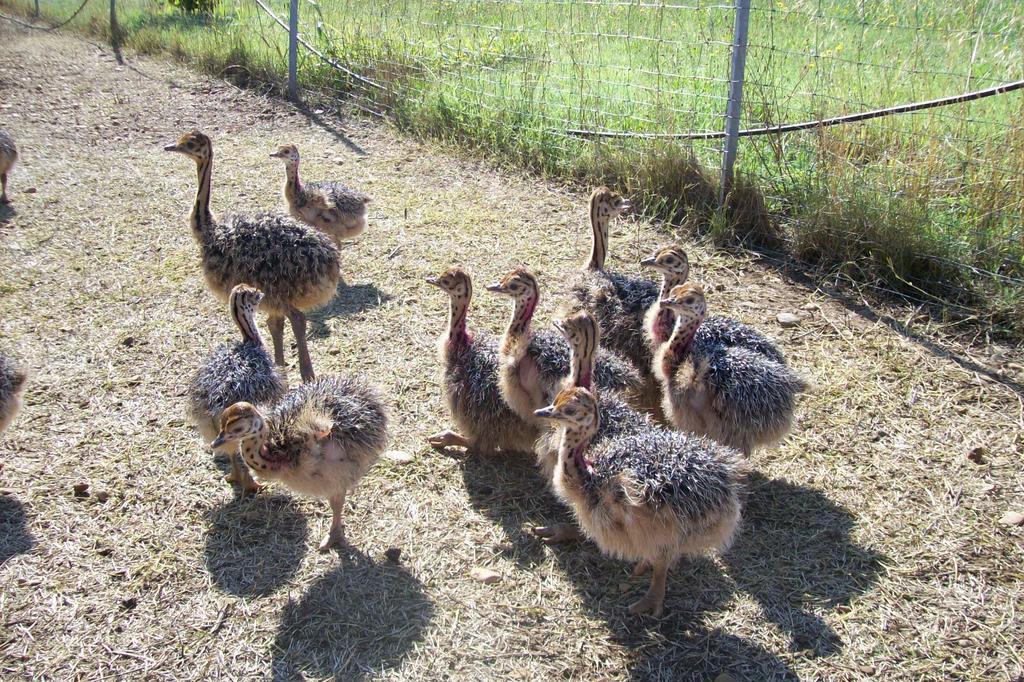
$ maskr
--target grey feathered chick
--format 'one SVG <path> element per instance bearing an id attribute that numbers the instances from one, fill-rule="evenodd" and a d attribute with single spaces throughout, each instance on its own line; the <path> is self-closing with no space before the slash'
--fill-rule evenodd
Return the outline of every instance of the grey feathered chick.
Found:
<path id="1" fill-rule="evenodd" d="M 10 357 L 0 353 L 0 434 L 7 428 L 20 408 L 27 381 L 27 373 Z"/>
<path id="2" fill-rule="evenodd" d="M 236 285 L 229 296 L 229 313 L 242 335 L 241 341 L 220 345 L 204 360 L 189 385 L 188 413 L 206 443 L 213 441 L 219 432 L 221 414 L 227 407 L 238 402 L 246 402 L 261 405 L 272 405 L 281 399 L 287 389 L 285 378 L 274 364 L 263 343 L 255 323 L 255 315 L 263 296 L 260 291 L 246 285 Z M 244 492 L 256 492 L 259 488 L 238 456 L 236 447 L 220 448 L 231 456 L 232 473 L 227 476 L 227 481 L 238 483 Z"/>
<path id="3" fill-rule="evenodd" d="M 330 529 L 319 547 L 320 551 L 345 545 L 342 515 L 347 493 L 355 487 L 386 447 L 388 436 L 388 414 L 377 391 L 362 381 L 349 377 L 327 377 L 292 389 L 269 412 L 246 402 L 235 403 L 222 413 L 219 434 L 211 446 L 216 447 L 237 443 L 244 461 L 260 478 L 275 480 L 300 493 L 329 500 L 333 514 Z"/>
<path id="4" fill-rule="evenodd" d="M 552 405 L 537 411 L 537 417 L 553 420 L 561 430 L 559 460 L 554 475 L 555 492 L 572 507 L 585 533 L 611 556 L 638 562 L 636 575 L 654 569 L 646 596 L 630 606 L 630 612 L 662 615 L 667 571 L 680 558 L 728 548 L 741 516 L 741 493 L 746 474 L 745 462 L 737 452 L 703 437 L 648 426 L 597 440 L 602 416 L 597 399 L 585 387 L 562 390 Z"/>
<path id="5" fill-rule="evenodd" d="M 265 296 L 260 306 L 266 313 L 274 347 L 275 362 L 283 366 L 283 327 L 286 316 L 294 332 L 302 377 L 306 382 L 315 378 L 306 340 L 306 318 L 304 312 L 327 304 L 334 297 L 340 278 L 339 252 L 331 240 L 316 230 L 281 214 L 261 213 L 250 216 L 227 216 L 217 221 L 209 210 L 209 201 L 213 156 L 211 139 L 197 130 L 180 137 L 177 143 L 164 147 L 165 151 L 180 153 L 194 160 L 197 166 L 199 184 L 190 218 L 192 233 L 200 247 L 201 265 L 208 285 L 215 295 L 226 301 L 232 288 L 243 282 L 261 290 Z"/>
<path id="6" fill-rule="evenodd" d="M 0 129 L 0 204 L 6 204 L 10 203 L 7 193 L 8 173 L 14 165 L 18 158 L 18 151 L 13 138 L 7 131 Z"/>
<path id="7" fill-rule="evenodd" d="M 503 451 L 530 452 L 537 433 L 536 428 L 515 414 L 502 397 L 498 378 L 499 364 L 498 343 L 494 337 L 479 333 L 472 333 L 467 330 L 467 316 L 472 297 L 472 281 L 470 275 L 460 268 L 453 268 L 436 277 L 429 277 L 425 281 L 447 292 L 450 304 L 447 330 L 439 336 L 438 353 L 442 369 L 442 382 L 448 407 L 457 430 L 446 430 L 428 438 L 431 445 L 438 448 L 456 446 L 487 454 Z"/>
<path id="8" fill-rule="evenodd" d="M 519 268 L 505 275 L 502 280 L 486 287 L 489 291 L 511 297 L 514 302 L 513 314 L 499 347 L 501 368 L 500 379 L 502 394 L 514 412 L 527 421 L 534 423 L 533 412 L 549 402 L 561 387 L 561 383 L 570 371 L 570 351 L 568 343 L 561 335 L 547 331 L 534 333 L 531 328 L 532 318 L 539 300 L 539 288 L 535 277 L 527 269 Z M 598 350 L 594 372 L 594 381 L 598 389 L 639 392 L 643 382 L 638 372 L 626 362 L 607 351 Z"/>
<path id="9" fill-rule="evenodd" d="M 281 146 L 270 156 L 284 161 L 286 172 L 283 194 L 291 216 L 315 227 L 325 233 L 338 245 L 344 240 L 354 238 L 363 232 L 367 226 L 368 206 L 372 199 L 367 195 L 336 182 L 328 181 L 302 183 L 299 176 L 300 155 L 296 145 L 289 144 Z"/>
<path id="10" fill-rule="evenodd" d="M 715 317 L 705 319 L 706 303 L 703 289 L 697 284 L 686 284 L 674 288 L 661 305 L 671 308 L 676 316 L 675 327 L 671 337 L 658 352 L 654 366 L 664 387 L 664 409 L 678 429 L 705 435 L 738 449 L 748 456 L 756 447 L 774 444 L 788 433 L 792 425 L 796 394 L 808 390 L 807 382 L 788 366 L 783 355 L 771 341 L 749 326 L 729 318 Z"/>

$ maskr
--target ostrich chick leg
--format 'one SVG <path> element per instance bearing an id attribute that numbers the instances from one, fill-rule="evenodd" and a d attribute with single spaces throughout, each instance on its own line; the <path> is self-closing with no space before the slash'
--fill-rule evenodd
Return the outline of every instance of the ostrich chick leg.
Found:
<path id="1" fill-rule="evenodd" d="M 657 618 L 662 615 L 664 607 L 664 601 L 668 563 L 662 559 L 653 564 L 653 571 L 650 586 L 645 596 L 630 606 L 629 611 L 635 615 L 649 614 Z"/>
<path id="2" fill-rule="evenodd" d="M 225 477 L 226 482 L 239 484 L 243 494 L 252 494 L 260 492 L 264 487 L 257 483 L 252 477 L 247 468 L 242 461 L 239 453 L 233 453 L 231 457 L 232 472 Z"/>
<path id="3" fill-rule="evenodd" d="M 435 448 L 445 448 L 453 446 L 468 448 L 472 447 L 470 441 L 464 436 L 450 429 L 433 435 L 428 438 L 428 443 Z"/>
<path id="4" fill-rule="evenodd" d="M 315 376 L 312 365 L 307 344 L 306 333 L 306 316 L 300 311 L 294 308 L 289 311 L 288 316 L 295 337 L 299 361 L 300 371 L 301 377 L 304 383 L 315 381 Z"/>
<path id="5" fill-rule="evenodd" d="M 267 325 L 269 329 L 274 349 L 274 361 L 277 366 L 285 366 L 283 344 L 284 322 L 283 316 L 275 315 L 267 317 Z"/>
<path id="6" fill-rule="evenodd" d="M 321 552 L 326 552 L 332 548 L 340 548 L 344 547 L 346 543 L 345 536 L 345 528 L 342 515 L 347 492 L 343 491 L 341 493 L 330 498 L 330 502 L 332 510 L 332 522 L 329 530 L 317 549 Z"/>
<path id="7" fill-rule="evenodd" d="M 576 525 L 569 523 L 557 523 L 549 526 L 534 527 L 533 533 L 547 544 L 553 544 L 570 541 L 580 540 L 584 537 Z"/>

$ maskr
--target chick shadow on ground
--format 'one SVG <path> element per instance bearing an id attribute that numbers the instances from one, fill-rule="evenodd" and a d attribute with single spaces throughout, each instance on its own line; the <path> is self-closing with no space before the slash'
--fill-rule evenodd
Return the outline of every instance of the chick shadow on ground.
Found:
<path id="1" fill-rule="evenodd" d="M 404 566 L 387 562 L 377 563 L 354 547 L 347 547 L 341 553 L 340 564 L 312 584 L 298 600 L 290 600 L 284 607 L 274 643 L 271 676 L 273 680 L 317 679 L 356 680 L 378 675 L 397 666 L 423 638 L 423 633 L 434 616 L 434 605 L 425 594 L 422 584 Z"/>
<path id="2" fill-rule="evenodd" d="M 722 610 L 737 592 L 751 596 L 760 606 L 765 618 L 790 637 L 790 651 L 803 656 L 828 656 L 840 651 L 844 643 L 819 614 L 839 608 L 870 588 L 877 579 L 884 557 L 854 543 L 850 536 L 855 520 L 850 511 L 828 499 L 821 491 L 754 473 L 749 477 L 743 524 L 731 549 L 717 563 L 709 559 L 683 560 L 670 572 L 665 615 L 659 619 L 634 617 L 627 606 L 645 593 L 649 579 L 631 577 L 632 565 L 604 557 L 593 542 L 583 541 L 552 545 L 550 554 L 573 583 L 587 610 L 605 620 L 615 642 L 632 650 L 631 680 L 674 680 L 688 675 L 696 679 L 712 679 L 725 671 L 737 679 L 796 679 L 796 673 L 777 655 L 754 642 L 702 624 L 706 615 Z M 452 455 L 458 458 L 472 504 L 505 529 L 513 558 L 521 565 L 542 564 L 549 555 L 544 545 L 530 534 L 529 527 L 571 520 L 571 513 L 558 502 L 538 473 L 531 457 Z"/>
<path id="3" fill-rule="evenodd" d="M 372 283 L 351 285 L 340 283 L 335 296 L 328 304 L 308 314 L 309 329 L 308 334 L 311 339 L 325 339 L 331 335 L 330 320 L 337 318 L 346 318 L 374 308 L 380 307 L 389 301 L 392 297 Z"/>
<path id="4" fill-rule="evenodd" d="M 572 521 L 571 513 L 555 497 L 539 472 L 534 455 L 530 453 L 509 453 L 483 454 L 451 448 L 440 452 L 458 462 L 471 506 L 502 528 L 506 541 L 500 552 L 523 568 L 540 564 L 546 560 L 544 545 L 531 535 L 530 528 L 540 518 L 568 522 Z"/>
<path id="5" fill-rule="evenodd" d="M 270 594 L 289 581 L 298 569 L 307 550 L 308 534 L 306 516 L 298 507 L 293 498 L 282 495 L 261 493 L 253 496 L 237 497 L 231 501 L 211 509 L 206 513 L 208 526 L 205 553 L 206 566 L 215 584 L 223 591 L 237 596 L 262 596 Z"/>
<path id="6" fill-rule="evenodd" d="M 443 452 L 458 461 L 472 506 L 501 527 L 509 543 L 506 556 L 524 568 L 540 565 L 553 557 L 580 596 L 587 611 L 604 619 L 615 642 L 631 650 L 630 678 L 637 680 L 711 679 L 726 670 L 740 679 L 795 679 L 795 675 L 777 656 L 757 645 L 729 633 L 701 626 L 701 614 L 722 609 L 734 592 L 734 584 L 709 560 L 680 563 L 670 575 L 665 617 L 658 620 L 637 618 L 628 612 L 628 605 L 644 594 L 649 578 L 631 578 L 632 565 L 605 557 L 591 541 L 583 540 L 548 546 L 531 534 L 531 527 L 564 522 L 576 523 L 569 509 L 559 502 L 538 470 L 533 454 L 511 454 L 485 455 L 451 449 Z"/>
<path id="7" fill-rule="evenodd" d="M 12 496 L 6 495 L 0 495 L 0 567 L 13 557 L 30 551 L 35 543 L 27 528 L 27 520 L 23 504 Z"/>
<path id="8" fill-rule="evenodd" d="M 777 479 L 768 479 L 755 471 L 748 479 L 748 493 L 744 506 L 744 522 L 732 548 L 724 557 L 728 572 L 739 590 L 753 597 L 760 605 L 765 616 L 791 637 L 790 650 L 818 657 L 836 654 L 844 645 L 835 632 L 814 611 L 830 611 L 849 605 L 852 598 L 867 591 L 875 584 L 886 557 L 855 543 L 850 536 L 856 519 L 848 509 L 832 501 L 820 490 Z"/>
<path id="9" fill-rule="evenodd" d="M 12 205 L 0 204 L 0 228 L 6 227 L 13 219 L 17 212 Z"/>

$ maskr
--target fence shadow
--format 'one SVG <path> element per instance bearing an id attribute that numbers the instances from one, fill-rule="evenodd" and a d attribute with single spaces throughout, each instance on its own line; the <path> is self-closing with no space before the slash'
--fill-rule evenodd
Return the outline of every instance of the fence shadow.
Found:
<path id="1" fill-rule="evenodd" d="M 422 584 L 405 568 L 397 564 L 377 563 L 355 548 L 347 547 L 341 553 L 340 564 L 309 587 L 299 600 L 292 600 L 284 607 L 274 646 L 271 678 L 282 681 L 310 677 L 349 681 L 361 679 L 397 666 L 423 637 L 423 633 L 433 617 L 434 606 L 425 594 Z"/>
<path id="2" fill-rule="evenodd" d="M 27 527 L 27 520 L 23 504 L 13 496 L 2 494 L 0 498 L 0 567 L 13 557 L 30 551 L 35 542 Z"/>
<path id="3" fill-rule="evenodd" d="M 339 284 L 335 297 L 327 305 L 312 312 L 307 316 L 310 326 L 309 334 L 311 338 L 322 339 L 329 337 L 331 332 L 329 321 L 335 318 L 345 318 L 375 308 L 380 307 L 392 299 L 391 295 L 379 289 L 376 285 L 371 283 L 348 286 L 344 284 Z"/>
<path id="4" fill-rule="evenodd" d="M 368 156 L 368 152 L 355 142 L 348 137 L 346 133 L 338 128 L 337 123 L 342 119 L 335 117 L 325 117 L 318 114 L 315 110 L 303 105 L 299 105 L 295 109 L 310 122 L 331 135 L 338 141 L 342 143 L 348 150 L 359 156 Z"/>
<path id="5" fill-rule="evenodd" d="M 852 289 L 837 285 L 830 286 L 814 276 L 813 269 L 796 261 L 761 252 L 755 252 L 759 257 L 758 266 L 778 272 L 788 284 L 799 287 L 809 292 L 822 293 L 854 314 L 872 323 L 883 324 L 896 333 L 923 348 L 937 357 L 954 362 L 965 370 L 979 374 L 1011 390 L 1019 396 L 1024 397 L 1024 384 L 1002 374 L 993 368 L 983 365 L 936 339 L 915 331 L 902 322 L 873 308 L 871 303 L 897 302 L 901 300 L 898 292 L 878 293 L 868 302 Z M 932 312 L 938 311 L 941 307 L 937 304 L 931 307 Z"/>
<path id="6" fill-rule="evenodd" d="M 228 593 L 241 596 L 263 596 L 271 593 L 289 581 L 298 569 L 307 550 L 308 533 L 306 517 L 291 497 L 273 494 L 260 494 L 250 497 L 238 498 L 209 510 L 206 514 L 208 526 L 206 538 L 205 558 L 207 569 L 218 588 Z"/>

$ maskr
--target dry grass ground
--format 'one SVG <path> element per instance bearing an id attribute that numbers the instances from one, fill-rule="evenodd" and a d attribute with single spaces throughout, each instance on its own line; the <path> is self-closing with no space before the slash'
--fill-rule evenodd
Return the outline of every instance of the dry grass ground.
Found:
<path id="1" fill-rule="evenodd" d="M 0 444 L 0 677 L 57 679 L 368 678 L 405 679 L 712 679 L 724 672 L 736 679 L 1014 679 L 1024 674 L 1021 638 L 1024 529 L 999 525 L 1003 512 L 1024 506 L 1022 360 L 987 348 L 966 349 L 903 329 L 884 314 L 789 282 L 757 263 L 692 248 L 697 276 L 711 284 L 710 305 L 771 332 L 818 389 L 800 402 L 798 425 L 784 446 L 757 454 L 743 533 L 726 557 L 680 566 L 671 576 L 665 619 L 638 621 L 624 611 L 646 584 L 587 544 L 550 549 L 530 538 L 528 526 L 565 517 L 525 459 L 496 461 L 428 450 L 423 439 L 446 423 L 438 386 L 433 343 L 445 320 L 445 300 L 421 278 L 458 262 L 470 267 L 481 283 L 525 260 L 554 291 L 588 246 L 583 195 L 401 139 L 386 128 L 355 121 L 319 123 L 284 105 L 149 59 L 118 67 L 109 53 L 75 39 L 19 32 L 0 24 L 0 124 L 17 136 L 24 156 L 10 183 L 15 210 L 0 213 L 0 344 L 35 372 L 24 411 Z M 348 516 L 349 553 L 326 556 L 312 550 L 328 519 L 327 505 L 278 490 L 238 501 L 183 416 L 185 381 L 203 353 L 235 333 L 198 274 L 197 251 L 184 221 L 195 183 L 192 164 L 159 148 L 195 125 L 213 136 L 218 154 L 213 201 L 217 210 L 276 206 L 282 169 L 266 155 L 280 142 L 295 142 L 304 153 L 307 177 L 347 179 L 377 196 L 369 232 L 343 253 L 348 287 L 316 319 L 310 344 L 317 371 L 366 373 L 384 387 L 394 409 L 394 447 L 416 455 L 410 464 L 381 460 L 353 497 Z M 649 224 L 629 224 L 614 237 L 615 267 L 632 268 L 637 255 L 665 239 Z M 507 310 L 481 290 L 470 324 L 496 330 Z M 773 316 L 806 307 L 807 319 L 796 329 L 779 329 Z M 504 579 L 489 586 L 469 578 L 472 566 L 490 567 Z M 976 445 L 986 448 L 980 465 L 966 458 Z M 74 484 L 88 482 L 89 496 L 75 497 Z M 384 559 L 388 548 L 402 549 L 398 563 Z"/>

